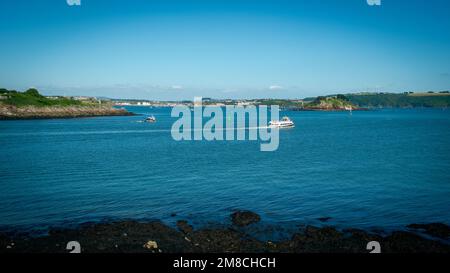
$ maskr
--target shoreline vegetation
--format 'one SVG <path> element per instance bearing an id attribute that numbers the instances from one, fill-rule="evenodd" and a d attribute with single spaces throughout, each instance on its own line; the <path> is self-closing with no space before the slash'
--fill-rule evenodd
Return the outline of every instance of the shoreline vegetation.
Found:
<path id="1" fill-rule="evenodd" d="M 19 92 L 12 90 L 0 89 L 0 120 L 33 119 L 73 118 L 86 117 L 109 116 L 122 116 L 135 115 L 126 110 L 114 108 L 112 102 L 104 102 L 95 98 L 77 99 L 70 97 L 46 97 L 42 95 L 35 89 L 29 89 L 24 92 Z"/>
<path id="2" fill-rule="evenodd" d="M 186 220 L 178 220 L 175 229 L 159 221 L 146 222 L 128 221 L 122 221 L 106 223 L 93 223 L 81 225 L 74 229 L 50 229 L 48 235 L 37 237 L 25 234 L 17 235 L 0 233 L 0 253 L 68 253 L 66 246 L 69 241 L 76 241 L 80 243 L 82 252 L 91 253 L 368 253 L 367 244 L 372 241 L 380 242 L 382 253 L 450 253 L 449 241 L 450 227 L 442 223 L 422 224 L 414 224 L 407 226 L 407 230 L 395 231 L 387 235 L 379 233 L 372 233 L 358 229 L 346 229 L 341 231 L 331 226 L 320 227 L 308 226 L 301 227 L 288 239 L 278 241 L 260 240 L 251 235 L 252 226 L 260 220 L 260 215 L 250 211 L 237 211 L 230 215 L 231 222 L 229 226 L 217 228 L 206 228 L 194 229 Z M 325 222 L 330 218 L 323 218 Z"/>

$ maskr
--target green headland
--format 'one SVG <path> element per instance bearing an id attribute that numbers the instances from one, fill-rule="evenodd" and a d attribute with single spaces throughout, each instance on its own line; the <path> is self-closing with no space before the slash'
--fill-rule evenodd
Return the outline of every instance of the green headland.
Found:
<path id="1" fill-rule="evenodd" d="M 48 97 L 41 95 L 37 89 L 32 88 L 22 92 L 12 90 L 0 89 L 0 119 L 32 119 L 55 118 L 69 118 L 82 117 L 105 116 L 133 115 L 123 109 L 116 109 L 111 102 L 106 102 L 98 100 L 94 98 L 84 98 L 62 97 L 57 96 L 53 97 Z"/>

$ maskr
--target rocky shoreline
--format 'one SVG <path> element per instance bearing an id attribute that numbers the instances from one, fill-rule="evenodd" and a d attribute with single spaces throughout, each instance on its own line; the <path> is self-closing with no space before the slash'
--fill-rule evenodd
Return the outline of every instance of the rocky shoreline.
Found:
<path id="1" fill-rule="evenodd" d="M 0 105 L 0 120 L 8 120 L 31 119 L 46 119 L 69 118 L 91 117 L 106 116 L 129 116 L 134 114 L 124 109 L 117 109 L 110 106 L 53 106 L 43 107 L 29 106 L 19 107 L 11 105 Z"/>
<path id="2" fill-rule="evenodd" d="M 450 235 L 450 227 L 442 223 L 424 224 L 415 224 L 408 226 L 408 231 L 396 231 L 384 236 L 357 229 L 348 229 L 340 231 L 333 227 L 323 227 L 305 226 L 293 234 L 290 239 L 275 241 L 268 241 L 258 240 L 245 231 L 247 227 L 255 224 L 260 220 L 260 216 L 255 213 L 247 211 L 237 211 L 230 216 L 232 222 L 230 226 L 219 228 L 207 228 L 195 229 L 185 220 L 178 220 L 176 229 L 157 221 L 148 222 L 126 221 L 82 225 L 76 229 L 51 229 L 47 236 L 35 237 L 28 235 L 16 235 L 0 234 L 0 253 L 68 253 L 66 246 L 69 241 L 79 241 L 82 253 L 368 253 L 367 244 L 372 241 L 379 241 L 382 253 L 450 253 L 450 246 L 448 242 Z"/>

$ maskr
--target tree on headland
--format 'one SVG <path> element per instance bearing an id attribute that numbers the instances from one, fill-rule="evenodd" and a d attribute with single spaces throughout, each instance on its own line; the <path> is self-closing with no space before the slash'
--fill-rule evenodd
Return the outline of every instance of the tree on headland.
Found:
<path id="1" fill-rule="evenodd" d="M 31 88 L 24 92 L 26 95 L 38 97 L 42 97 L 42 96 L 37 89 L 33 88 Z"/>
<path id="2" fill-rule="evenodd" d="M 337 99 L 345 101 L 349 101 L 349 100 L 346 96 L 342 94 L 338 94 L 336 97 Z"/>
<path id="3" fill-rule="evenodd" d="M 328 99 L 324 96 L 318 96 L 314 101 L 314 103 L 320 103 L 320 102 L 325 100 Z"/>

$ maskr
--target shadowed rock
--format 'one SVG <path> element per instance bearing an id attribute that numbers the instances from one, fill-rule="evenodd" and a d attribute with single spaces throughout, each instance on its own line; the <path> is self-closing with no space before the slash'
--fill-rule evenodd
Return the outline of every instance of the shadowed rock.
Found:
<path id="1" fill-rule="evenodd" d="M 447 239 L 450 235 L 450 227 L 442 223 L 432 223 L 428 224 L 412 224 L 407 226 L 408 228 L 415 229 L 423 229 L 427 234 L 440 238 Z"/>
<path id="2" fill-rule="evenodd" d="M 253 212 L 249 211 L 237 211 L 233 213 L 232 212 L 231 217 L 232 223 L 235 225 L 243 227 L 243 226 L 247 226 L 254 223 L 259 222 L 261 219 L 259 215 Z"/>
<path id="3" fill-rule="evenodd" d="M 436 241 L 426 239 L 418 235 L 403 231 L 393 232 L 393 233 L 385 238 L 382 242 L 382 251 L 386 252 L 391 253 L 450 253 L 450 246 L 448 245 L 442 244 Z"/>
<path id="4" fill-rule="evenodd" d="M 193 231 L 193 227 L 190 225 L 189 225 L 187 221 L 183 220 L 178 220 L 176 224 L 180 231 L 186 234 L 188 234 L 192 232 Z"/>

